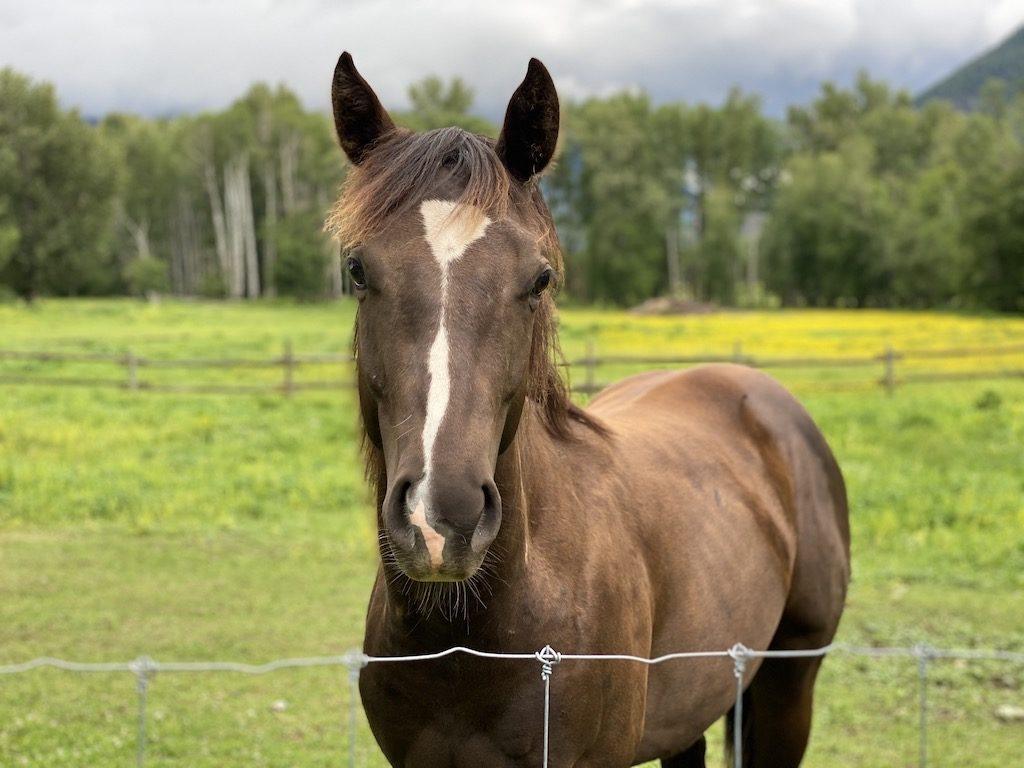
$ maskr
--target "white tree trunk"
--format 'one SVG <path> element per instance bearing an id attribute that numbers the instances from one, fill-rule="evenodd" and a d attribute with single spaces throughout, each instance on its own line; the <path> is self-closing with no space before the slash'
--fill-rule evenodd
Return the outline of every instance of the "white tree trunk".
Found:
<path id="1" fill-rule="evenodd" d="M 327 293 L 330 298 L 340 298 L 344 292 L 344 285 L 343 272 L 341 266 L 341 254 L 335 243 L 330 242 L 325 246 L 330 254 L 327 263 Z"/>
<path id="2" fill-rule="evenodd" d="M 188 195 L 184 190 L 179 190 L 174 210 L 171 215 L 171 260 L 172 290 L 179 295 L 195 295 L 199 288 L 201 269 L 201 251 L 198 227 L 194 210 Z"/>
<path id="3" fill-rule="evenodd" d="M 226 279 L 228 297 L 236 299 L 244 297 L 245 291 L 245 221 L 243 193 L 239 180 L 240 173 L 243 169 L 240 158 L 235 158 L 226 165 L 224 172 L 224 195 L 226 214 L 227 236 L 227 260 L 228 268 Z"/>
<path id="4" fill-rule="evenodd" d="M 204 160 L 203 178 L 211 213 L 218 264 L 225 291 L 230 294 L 231 274 L 231 259 L 229 251 L 224 206 L 222 200 L 217 177 L 217 173 L 212 158 L 208 157 Z"/>
<path id="5" fill-rule="evenodd" d="M 297 191 L 297 174 L 299 158 L 300 136 L 292 133 L 280 144 L 280 159 L 282 200 L 284 215 L 289 215 L 295 212 L 299 206 Z"/>
<path id="6" fill-rule="evenodd" d="M 243 155 L 244 161 L 240 164 L 238 181 L 242 208 L 243 239 L 244 247 L 246 286 L 246 293 L 249 298 L 255 299 L 260 297 L 260 278 L 259 263 L 249 168 L 248 157 Z"/>

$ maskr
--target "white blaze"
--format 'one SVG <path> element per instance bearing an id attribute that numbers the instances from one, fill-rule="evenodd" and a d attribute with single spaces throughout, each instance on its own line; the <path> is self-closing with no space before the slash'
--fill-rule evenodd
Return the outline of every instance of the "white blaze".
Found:
<path id="1" fill-rule="evenodd" d="M 482 237 L 491 221 L 481 210 L 470 206 L 460 206 L 455 201 L 428 200 L 421 203 L 420 210 L 424 222 L 425 240 L 440 269 L 441 292 L 439 306 L 438 330 L 429 351 L 427 360 L 429 379 L 426 413 L 422 437 L 422 448 L 424 464 L 424 478 L 416 490 L 410 522 L 419 528 L 424 537 L 434 567 L 441 565 L 444 537 L 434 529 L 428 519 L 434 445 L 450 400 L 451 376 L 449 361 L 449 341 L 446 323 L 446 312 L 448 300 L 448 280 L 450 266 L 462 256 L 471 244 Z"/>

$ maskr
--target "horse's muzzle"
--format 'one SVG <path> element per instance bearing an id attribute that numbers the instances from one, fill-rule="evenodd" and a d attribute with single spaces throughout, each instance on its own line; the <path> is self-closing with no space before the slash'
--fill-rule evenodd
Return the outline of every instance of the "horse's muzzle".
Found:
<path id="1" fill-rule="evenodd" d="M 410 578 L 422 581 L 460 581 L 472 577 L 482 562 L 489 546 L 497 536 L 501 521 L 501 499 L 493 480 L 488 478 L 481 483 L 447 483 L 438 478 L 427 483 L 421 478 L 414 479 L 400 478 L 389 488 L 382 510 L 382 521 L 387 537 L 383 546 L 389 546 L 396 565 Z"/>

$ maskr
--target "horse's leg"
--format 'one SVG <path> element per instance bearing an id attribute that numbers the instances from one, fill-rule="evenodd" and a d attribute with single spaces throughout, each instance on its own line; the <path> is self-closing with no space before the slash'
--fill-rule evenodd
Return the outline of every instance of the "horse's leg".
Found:
<path id="1" fill-rule="evenodd" d="M 661 764 L 662 768 L 705 768 L 706 738 L 702 735 L 693 745 L 684 752 L 669 758 L 662 759 Z"/>
<path id="2" fill-rule="evenodd" d="M 797 768 L 802 760 L 809 739 L 812 716 L 813 689 L 821 658 L 803 659 L 765 659 L 748 689 L 751 721 L 745 731 L 743 765 L 753 768 Z"/>

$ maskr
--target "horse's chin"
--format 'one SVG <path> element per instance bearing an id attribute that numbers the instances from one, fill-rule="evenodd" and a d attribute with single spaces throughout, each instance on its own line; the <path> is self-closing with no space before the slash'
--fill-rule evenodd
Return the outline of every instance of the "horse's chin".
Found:
<path id="1" fill-rule="evenodd" d="M 444 564 L 439 568 L 425 567 L 419 564 L 397 563 L 398 569 L 408 578 L 413 581 L 425 583 L 456 583 L 469 581 L 476 575 L 480 568 L 482 560 L 476 562 L 459 565 Z"/>

